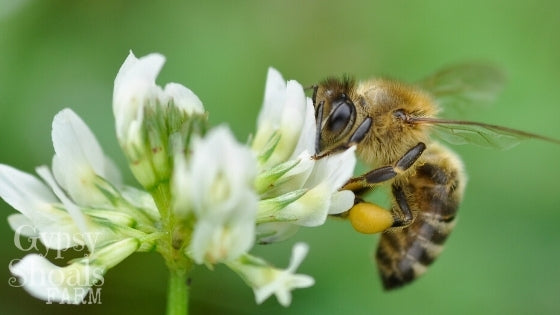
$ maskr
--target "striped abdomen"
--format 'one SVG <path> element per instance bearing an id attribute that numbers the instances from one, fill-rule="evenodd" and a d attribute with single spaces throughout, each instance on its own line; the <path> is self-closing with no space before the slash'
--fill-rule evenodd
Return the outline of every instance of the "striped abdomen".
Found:
<path id="1" fill-rule="evenodd" d="M 433 143 L 424 153 L 423 164 L 416 168 L 416 172 L 406 180 L 400 181 L 408 203 L 413 212 L 414 220 L 408 227 L 388 230 L 381 236 L 376 255 L 377 262 L 381 278 L 385 289 L 397 288 L 411 282 L 425 272 L 427 268 L 437 257 L 443 248 L 443 244 L 453 228 L 458 207 L 462 198 L 465 181 L 462 171 L 462 164 L 458 158 L 446 148 Z"/>

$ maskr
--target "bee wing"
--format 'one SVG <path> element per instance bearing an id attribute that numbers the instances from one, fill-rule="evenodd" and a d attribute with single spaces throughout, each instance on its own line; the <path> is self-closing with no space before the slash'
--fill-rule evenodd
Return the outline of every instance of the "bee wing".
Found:
<path id="1" fill-rule="evenodd" d="M 523 140 L 530 139 L 538 139 L 558 144 L 560 144 L 560 140 L 555 139 L 536 134 L 500 126 L 476 122 L 453 120 L 449 120 L 423 117 L 411 119 L 414 123 L 428 124 L 432 126 L 431 130 L 437 137 L 452 144 L 475 144 L 484 147 L 503 149 L 508 149 L 518 144 Z"/>
<path id="2" fill-rule="evenodd" d="M 503 72 L 495 66 L 489 64 L 479 63 L 464 63 L 445 68 L 417 82 L 417 86 L 430 93 L 443 109 L 451 106 L 460 107 L 473 104 L 486 104 L 494 101 L 503 88 L 506 80 Z"/>

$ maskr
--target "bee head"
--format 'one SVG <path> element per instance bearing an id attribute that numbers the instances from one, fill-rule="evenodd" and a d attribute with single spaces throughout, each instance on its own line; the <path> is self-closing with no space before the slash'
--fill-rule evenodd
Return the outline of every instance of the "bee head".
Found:
<path id="1" fill-rule="evenodd" d="M 327 79 L 314 87 L 313 102 L 315 109 L 315 116 L 317 124 L 316 145 L 316 152 L 317 154 L 326 150 L 336 147 L 348 137 L 356 121 L 356 108 L 352 99 L 355 84 L 353 80 L 346 77 L 341 80 L 332 78 Z"/>

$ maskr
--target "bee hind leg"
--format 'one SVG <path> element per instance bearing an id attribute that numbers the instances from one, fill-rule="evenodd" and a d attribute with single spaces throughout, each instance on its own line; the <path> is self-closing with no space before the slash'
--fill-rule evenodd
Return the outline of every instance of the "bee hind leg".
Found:
<path id="1" fill-rule="evenodd" d="M 356 199 L 355 204 L 348 212 L 343 215 L 349 219 L 354 229 L 361 233 L 370 234 L 382 232 L 392 227 L 404 227 L 412 223 L 413 215 L 407 201 L 406 196 L 401 187 L 397 185 L 392 185 L 392 191 L 397 206 L 391 211 L 372 203 L 366 202 L 359 198 Z M 421 142 L 409 150 L 396 162 L 394 166 L 386 166 L 375 169 L 361 176 L 349 180 L 342 189 L 353 190 L 359 197 L 371 189 L 376 185 L 394 178 L 408 169 L 416 162 L 426 148 L 425 144 Z"/>
<path id="2" fill-rule="evenodd" d="M 411 224 L 413 220 L 413 215 L 408 204 L 405 194 L 401 187 L 393 184 L 392 189 L 393 195 L 396 201 L 397 207 L 393 207 L 393 222 L 391 227 L 403 227 L 407 226 Z"/>
<path id="3" fill-rule="evenodd" d="M 405 196 L 404 192 L 400 186 L 393 185 L 392 190 L 396 203 L 397 207 L 393 207 L 392 212 L 378 205 L 360 200 L 348 211 L 347 216 L 355 230 L 361 233 L 368 234 L 380 233 L 390 228 L 397 227 L 405 227 L 412 223 L 413 219 L 413 215 Z"/>

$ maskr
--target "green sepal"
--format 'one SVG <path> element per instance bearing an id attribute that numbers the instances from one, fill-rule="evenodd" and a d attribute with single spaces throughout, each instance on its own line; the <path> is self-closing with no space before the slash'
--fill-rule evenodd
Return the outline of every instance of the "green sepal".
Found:
<path id="1" fill-rule="evenodd" d="M 258 194 L 262 194 L 267 190 L 281 177 L 289 171 L 299 164 L 300 160 L 290 160 L 280 164 L 272 168 L 260 173 L 255 180 L 255 188 Z"/>

